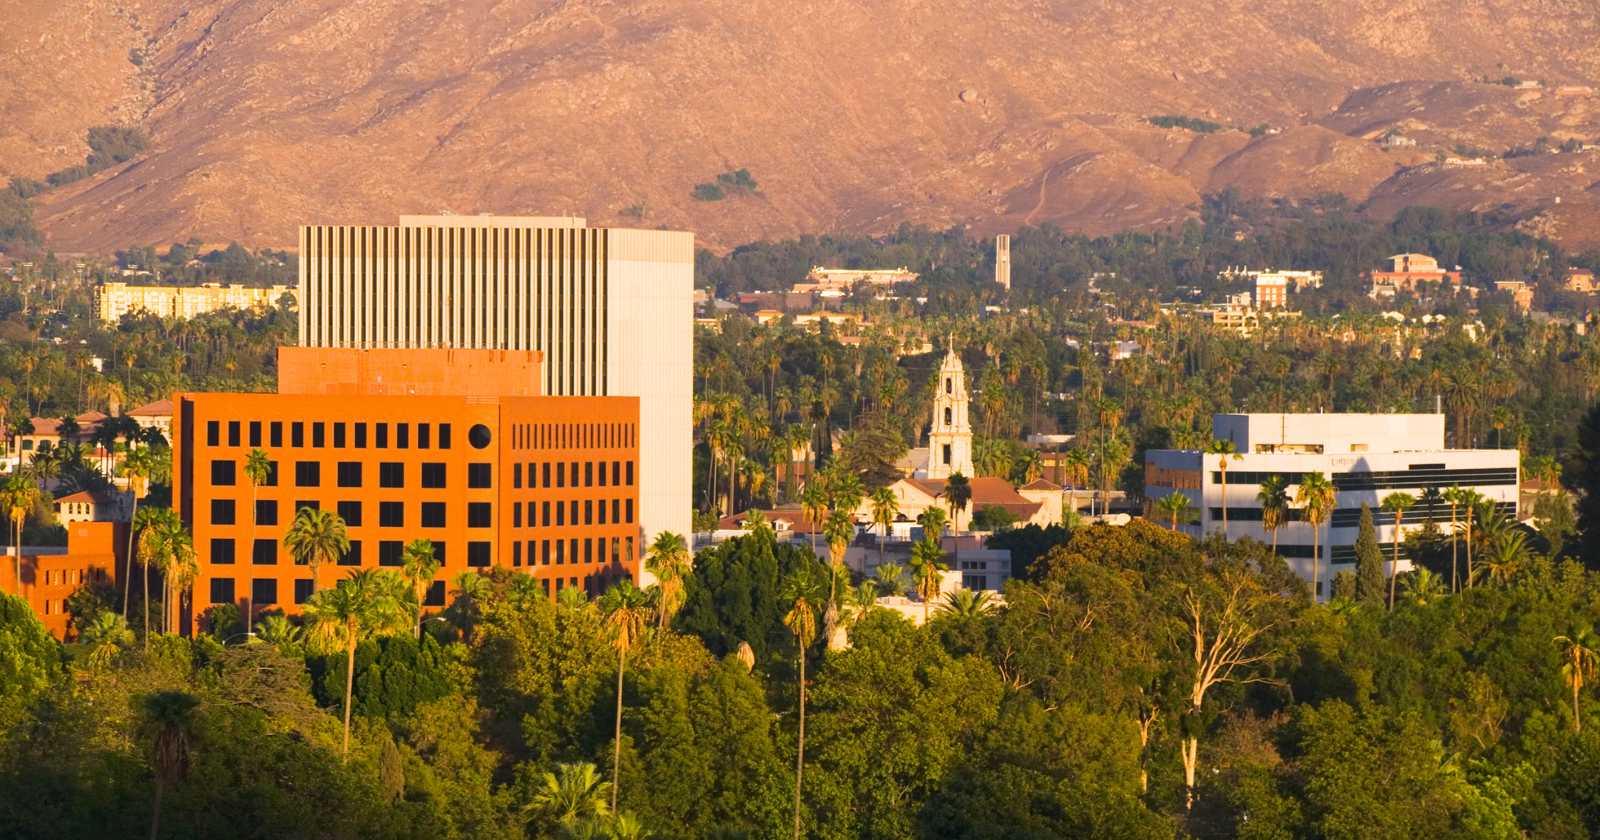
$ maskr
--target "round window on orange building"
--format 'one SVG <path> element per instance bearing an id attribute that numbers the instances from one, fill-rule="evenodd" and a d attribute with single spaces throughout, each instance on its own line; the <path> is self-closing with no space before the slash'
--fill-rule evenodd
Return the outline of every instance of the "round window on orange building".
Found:
<path id="1" fill-rule="evenodd" d="M 485 424 L 476 424 L 469 429 L 468 436 L 469 442 L 474 449 L 482 449 L 488 446 L 493 438 L 490 430 Z"/>

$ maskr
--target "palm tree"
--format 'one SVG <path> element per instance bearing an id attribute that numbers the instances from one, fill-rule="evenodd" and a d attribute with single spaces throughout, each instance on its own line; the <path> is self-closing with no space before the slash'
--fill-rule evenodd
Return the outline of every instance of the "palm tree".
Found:
<path id="1" fill-rule="evenodd" d="M 1554 637 L 1554 641 L 1561 646 L 1564 663 L 1561 670 L 1562 679 L 1571 691 L 1574 732 L 1581 732 L 1580 694 L 1586 682 L 1593 680 L 1600 657 L 1600 638 L 1596 637 L 1592 626 L 1574 621 L 1566 634 Z"/>
<path id="2" fill-rule="evenodd" d="M 611 631 L 611 643 L 619 655 L 617 679 L 613 766 L 613 782 L 611 790 L 611 810 L 616 811 L 620 779 L 620 761 L 623 688 L 623 679 L 628 653 L 639 641 L 648 622 L 648 597 L 630 581 L 622 580 L 603 595 L 599 604 L 606 625 Z"/>
<path id="3" fill-rule="evenodd" d="M 792 576 L 786 583 L 782 601 L 792 604 L 791 608 L 782 621 L 795 637 L 798 650 L 798 719 L 796 779 L 794 798 L 794 839 L 799 840 L 802 830 L 801 810 L 805 741 L 806 677 L 807 651 L 816 638 L 817 628 L 816 604 L 819 594 L 815 579 L 809 574 L 802 573 Z"/>
<path id="4" fill-rule="evenodd" d="M 1207 445 L 1205 453 L 1219 455 L 1219 462 L 1222 523 L 1224 538 L 1228 537 L 1227 478 L 1226 480 L 1229 459 L 1238 460 L 1243 456 L 1238 454 L 1236 446 L 1232 440 L 1228 439 L 1213 440 Z"/>
<path id="5" fill-rule="evenodd" d="M 870 496 L 873 523 L 882 528 L 878 540 L 880 567 L 884 564 L 886 538 L 899 512 L 898 500 L 891 488 L 886 486 L 875 489 Z"/>
<path id="6" fill-rule="evenodd" d="M 1277 554 L 1278 532 L 1286 520 L 1289 504 L 1289 498 L 1286 479 L 1280 474 L 1272 474 L 1261 482 L 1257 497 L 1262 509 L 1262 518 L 1263 526 L 1271 535 L 1271 548 L 1273 555 Z"/>
<path id="7" fill-rule="evenodd" d="M 1068 451 L 1063 459 L 1068 481 L 1071 485 L 1069 492 L 1069 504 L 1076 513 L 1076 494 L 1077 488 L 1087 483 L 1093 456 L 1086 448 L 1075 448 Z M 1090 496 L 1091 507 L 1090 515 L 1093 516 L 1093 494 Z"/>
<path id="8" fill-rule="evenodd" d="M 1474 515 L 1485 500 L 1481 494 L 1470 488 L 1462 488 L 1459 497 L 1465 512 L 1466 582 L 1467 589 L 1473 588 L 1475 575 L 1474 568 L 1473 533 Z"/>
<path id="9" fill-rule="evenodd" d="M 1458 486 L 1453 486 L 1443 491 L 1441 496 L 1448 503 L 1450 510 L 1451 550 L 1452 567 L 1451 580 L 1451 592 L 1459 592 L 1458 556 L 1458 510 L 1463 501 L 1463 489 Z"/>
<path id="10" fill-rule="evenodd" d="M 975 591 L 963 588 L 945 594 L 940 609 L 962 619 L 967 619 L 979 617 L 991 611 L 995 606 L 991 593 L 984 591 Z"/>
<path id="11" fill-rule="evenodd" d="M 876 582 L 879 588 L 884 594 L 892 595 L 902 592 L 901 579 L 905 570 L 900 566 L 893 563 L 885 563 L 878 566 L 875 572 Z"/>
<path id="12" fill-rule="evenodd" d="M 285 548 L 289 551 L 296 564 L 310 566 L 313 592 L 317 590 L 318 570 L 323 563 L 336 563 L 349 549 L 349 541 L 345 522 L 337 513 L 316 508 L 302 507 L 297 511 L 293 521 L 283 540 Z"/>
<path id="13" fill-rule="evenodd" d="M 911 569 L 918 593 L 923 602 L 924 624 L 928 619 L 929 607 L 938 594 L 942 583 L 942 572 L 946 570 L 941 547 L 938 542 L 926 538 L 917 542 L 913 547 L 911 558 Z"/>
<path id="14" fill-rule="evenodd" d="M 1408 575 L 1403 585 L 1402 593 L 1405 599 L 1418 606 L 1426 606 L 1438 598 L 1443 592 L 1443 584 L 1439 577 L 1425 567 L 1418 567 Z"/>
<path id="15" fill-rule="evenodd" d="M 264 616 L 260 621 L 257 637 L 260 641 L 273 646 L 286 653 L 294 651 L 301 641 L 302 631 L 282 614 L 275 612 Z"/>
<path id="16" fill-rule="evenodd" d="M 811 528 L 810 540 L 813 554 L 816 553 L 818 532 L 820 531 L 823 517 L 828 508 L 828 495 L 818 476 L 814 473 L 802 489 L 800 495 L 800 500 L 803 513 Z"/>
<path id="17" fill-rule="evenodd" d="M 1330 518 L 1336 499 L 1335 487 L 1322 472 L 1312 472 L 1303 475 L 1295 497 L 1296 504 L 1304 510 L 1304 519 L 1313 527 L 1312 589 L 1314 598 L 1320 598 L 1319 580 L 1321 524 Z"/>
<path id="18" fill-rule="evenodd" d="M 1387 494 L 1381 501 L 1382 510 L 1394 514 L 1394 525 L 1388 608 L 1392 611 L 1394 607 L 1397 582 L 1399 552 L 1402 539 L 1402 527 L 1404 514 L 1417 503 L 1417 498 L 1411 494 L 1403 491 Z"/>
<path id="19" fill-rule="evenodd" d="M 969 479 L 958 471 L 950 476 L 947 481 L 944 494 L 950 507 L 952 531 L 959 534 L 959 520 L 961 513 L 966 510 L 972 498 L 972 487 Z"/>
<path id="20" fill-rule="evenodd" d="M 612 811 L 607 801 L 608 793 L 613 786 L 601 778 L 594 764 L 584 762 L 572 764 L 561 763 L 556 765 L 555 772 L 545 772 L 528 809 L 575 835 L 579 826 L 597 822 L 609 816 Z"/>
<path id="21" fill-rule="evenodd" d="M 1490 543 L 1488 556 L 1486 558 L 1486 575 L 1491 582 L 1501 586 L 1509 586 L 1520 571 L 1528 555 L 1528 550 L 1525 534 L 1513 531 L 1504 535 Z"/>
<path id="22" fill-rule="evenodd" d="M 423 537 L 407 542 L 402 551 L 401 564 L 401 573 L 414 590 L 417 610 L 414 638 L 420 639 L 422 628 L 422 605 L 425 599 L 425 588 L 434 580 L 440 566 L 432 541 Z"/>
<path id="23" fill-rule="evenodd" d="M 1156 501 L 1155 506 L 1158 511 L 1169 518 L 1171 530 L 1175 532 L 1180 521 L 1188 522 L 1192 508 L 1190 500 L 1187 495 L 1179 491 L 1174 491 L 1168 495 Z"/>
<path id="24" fill-rule="evenodd" d="M 112 610 L 105 610 L 96 614 L 79 633 L 78 641 L 87 652 L 86 659 L 92 668 L 102 668 L 109 664 L 120 650 L 133 642 L 133 634 L 122 617 Z"/>
<path id="25" fill-rule="evenodd" d="M 272 463 L 264 451 L 259 448 L 254 448 L 248 454 L 244 462 L 243 471 L 251 489 L 250 512 L 251 529 L 250 534 L 250 545 L 254 546 L 257 524 L 257 502 L 258 488 L 265 485 L 272 477 L 273 467 Z M 245 617 L 245 631 L 247 635 L 253 631 L 255 604 L 251 603 Z"/>
<path id="26" fill-rule="evenodd" d="M 17 596 L 22 597 L 21 559 L 23 550 L 23 529 L 28 512 L 35 506 L 40 496 L 40 491 L 34 483 L 19 473 L 13 473 L 0 488 L 0 500 L 13 527 L 15 538 L 13 545 L 14 576 Z"/>
<path id="27" fill-rule="evenodd" d="M 693 559 L 683 536 L 672 532 L 660 532 L 647 551 L 646 567 L 658 579 L 657 617 L 661 628 L 667 629 L 683 603 L 685 582 L 693 569 Z"/>
<path id="28" fill-rule="evenodd" d="M 162 797 L 165 788 L 183 780 L 188 773 L 190 761 L 189 746 L 194 723 L 194 714 L 201 701 L 193 695 L 178 691 L 161 691 L 146 696 L 140 701 L 142 729 L 150 740 L 151 761 L 154 778 L 154 793 L 150 834 L 151 840 L 158 836 Z"/>
<path id="29" fill-rule="evenodd" d="M 141 447 L 129 452 L 123 461 L 123 470 L 128 481 L 131 498 L 130 523 L 138 522 L 138 502 L 148 495 L 150 482 L 162 469 L 162 459 L 158 458 L 153 447 Z M 131 577 L 131 566 L 134 556 L 136 526 L 129 524 L 128 547 L 123 580 L 128 581 Z M 123 617 L 127 617 L 129 605 L 129 589 L 125 582 L 123 596 Z"/>
<path id="30" fill-rule="evenodd" d="M 324 650 L 345 649 L 347 670 L 343 714 L 343 760 L 348 759 L 351 707 L 356 646 L 365 636 L 390 633 L 404 627 L 402 606 L 394 600 L 395 587 L 383 578 L 396 578 L 392 571 L 372 569 L 353 570 L 333 588 L 316 592 L 304 605 L 311 639 L 316 646 Z M 403 587 L 404 581 L 396 581 Z"/>

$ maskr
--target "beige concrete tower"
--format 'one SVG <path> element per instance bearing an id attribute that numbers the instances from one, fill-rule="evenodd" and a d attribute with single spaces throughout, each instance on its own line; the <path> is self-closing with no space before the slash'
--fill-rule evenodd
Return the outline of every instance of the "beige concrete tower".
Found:
<path id="1" fill-rule="evenodd" d="M 958 472 L 968 477 L 974 476 L 972 457 L 972 435 L 969 418 L 969 402 L 964 380 L 964 369 L 959 356 L 951 345 L 937 375 L 932 427 L 930 432 L 927 477 L 931 479 L 945 479 Z"/>
<path id="2" fill-rule="evenodd" d="M 1011 287 L 1011 264 L 1010 241 L 1009 235 L 1002 234 L 996 236 L 995 265 L 995 282 L 1009 291 Z"/>

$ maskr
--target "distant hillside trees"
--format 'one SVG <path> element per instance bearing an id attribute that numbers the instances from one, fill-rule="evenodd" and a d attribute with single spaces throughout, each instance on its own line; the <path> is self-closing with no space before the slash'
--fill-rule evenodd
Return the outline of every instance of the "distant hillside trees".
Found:
<path id="1" fill-rule="evenodd" d="M 1179 115 L 1155 115 L 1147 118 L 1147 122 L 1158 127 L 1170 129 L 1174 128 L 1187 130 L 1199 133 L 1214 133 L 1227 127 L 1222 124 L 1200 118 Z"/>
<path id="2" fill-rule="evenodd" d="M 691 193 L 694 199 L 700 201 L 719 201 L 731 195 L 752 194 L 758 191 L 758 184 L 746 168 L 719 173 L 714 182 L 703 182 L 695 185 Z"/>

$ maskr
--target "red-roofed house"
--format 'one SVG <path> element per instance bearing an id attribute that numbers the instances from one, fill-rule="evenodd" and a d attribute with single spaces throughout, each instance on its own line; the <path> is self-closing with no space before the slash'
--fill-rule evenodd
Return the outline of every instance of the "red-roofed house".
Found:
<path id="1" fill-rule="evenodd" d="M 54 503 L 55 514 L 59 522 L 64 525 L 80 522 L 115 522 L 128 521 L 127 512 L 119 499 L 82 490 L 56 499 Z"/>
<path id="2" fill-rule="evenodd" d="M 142 428 L 154 428 L 161 432 L 164 438 L 171 440 L 173 413 L 173 405 L 171 399 L 161 399 L 135 408 L 127 412 L 127 416 L 131 418 Z"/>

